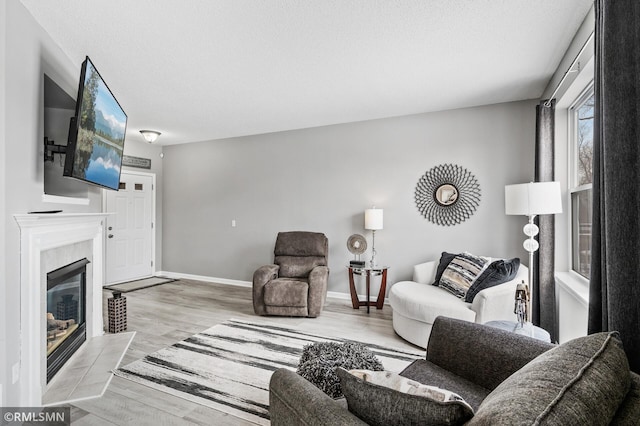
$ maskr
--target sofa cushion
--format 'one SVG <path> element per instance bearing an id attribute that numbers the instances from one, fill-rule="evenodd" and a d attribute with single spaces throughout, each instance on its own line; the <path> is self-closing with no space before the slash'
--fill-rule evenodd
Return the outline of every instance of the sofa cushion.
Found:
<path id="1" fill-rule="evenodd" d="M 617 332 L 599 333 L 575 339 L 552 349 L 539 356 L 510 376 L 490 393 L 480 406 L 470 425 L 556 424 L 560 425 L 599 424 L 609 424 L 628 391 L 630 384 L 629 365 Z"/>
<path id="2" fill-rule="evenodd" d="M 443 288 L 449 291 L 458 297 L 464 298 L 468 290 L 490 263 L 490 259 L 468 253 L 461 253 L 454 258 L 445 269 L 441 277 L 438 285 Z"/>
<path id="3" fill-rule="evenodd" d="M 520 264 L 520 258 L 513 258 L 506 260 L 502 259 L 493 261 L 489 265 L 469 288 L 465 296 L 465 302 L 472 303 L 477 293 L 485 289 L 513 280 L 517 274 Z"/>
<path id="4" fill-rule="evenodd" d="M 383 372 L 383 380 L 370 374 L 364 374 L 368 381 L 356 376 L 341 368 L 337 368 L 336 373 L 340 378 L 342 389 L 347 400 L 349 410 L 357 416 L 372 425 L 411 425 L 415 424 L 428 425 L 449 425 L 462 424 L 473 416 L 473 410 L 461 397 L 450 392 L 427 387 L 393 373 Z M 402 391 L 397 388 L 408 390 L 417 394 Z"/>
<path id="5" fill-rule="evenodd" d="M 311 256 L 326 257 L 328 254 L 328 241 L 326 237 L 323 233 L 300 231 L 293 231 L 289 232 L 279 232 L 277 236 L 274 251 L 274 256 Z"/>
<path id="6" fill-rule="evenodd" d="M 394 284 L 391 288 L 389 299 L 394 312 L 399 312 L 407 318 L 427 323 L 432 324 L 438 316 L 443 316 L 457 318 L 473 322 L 477 313 L 470 309 L 471 305 L 466 303 L 449 292 L 440 287 L 417 283 L 412 281 L 405 281 Z"/>
<path id="7" fill-rule="evenodd" d="M 629 390 L 625 398 L 619 407 L 613 420 L 612 423 L 619 426 L 637 426 L 640 418 L 640 375 L 630 372 L 630 378 L 631 382 Z"/>
<path id="8" fill-rule="evenodd" d="M 470 381 L 425 359 L 418 359 L 405 368 L 399 375 L 421 383 L 425 383 L 452 391 L 459 395 L 476 411 L 481 403 L 491 391 L 491 390 Z"/>
<path id="9" fill-rule="evenodd" d="M 275 257 L 274 262 L 275 264 L 279 265 L 279 276 L 289 278 L 307 278 L 313 269 L 318 266 L 326 266 L 326 260 L 324 257 L 312 256 L 286 256 L 283 255 Z"/>
<path id="10" fill-rule="evenodd" d="M 274 306 L 295 307 L 307 307 L 308 293 L 308 283 L 302 280 L 286 278 L 277 278 L 267 283 L 264 287 L 264 301 L 266 305 Z"/>

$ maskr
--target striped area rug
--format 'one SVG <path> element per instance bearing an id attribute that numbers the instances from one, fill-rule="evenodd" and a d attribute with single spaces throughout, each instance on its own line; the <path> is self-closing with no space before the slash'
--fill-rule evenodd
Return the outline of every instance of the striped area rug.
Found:
<path id="1" fill-rule="evenodd" d="M 115 371 L 116 375 L 227 413 L 258 424 L 269 425 L 268 400 L 268 385 L 272 373 L 279 368 L 287 368 L 295 371 L 304 346 L 316 342 L 342 342 L 346 340 L 326 337 L 279 326 L 231 319 L 166 348 L 160 350 Z M 415 359 L 424 357 L 424 351 L 398 350 L 377 345 L 361 342 L 376 354 L 386 370 L 399 372 Z"/>

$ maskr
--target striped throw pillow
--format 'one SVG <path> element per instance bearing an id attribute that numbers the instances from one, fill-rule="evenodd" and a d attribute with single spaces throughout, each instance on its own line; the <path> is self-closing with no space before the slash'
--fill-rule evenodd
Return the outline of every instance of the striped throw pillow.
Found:
<path id="1" fill-rule="evenodd" d="M 478 256 L 466 252 L 457 255 L 449 264 L 443 273 L 438 285 L 443 288 L 449 291 L 459 298 L 464 298 L 467 292 L 471 286 L 485 269 L 490 265 L 491 259 L 486 257 Z"/>

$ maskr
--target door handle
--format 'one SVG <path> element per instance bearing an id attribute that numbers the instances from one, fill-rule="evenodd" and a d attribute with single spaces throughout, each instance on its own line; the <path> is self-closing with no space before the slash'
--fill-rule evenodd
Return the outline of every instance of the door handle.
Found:
<path id="1" fill-rule="evenodd" d="M 113 238 L 114 235 L 113 234 L 109 234 L 108 237 L 109 238 Z"/>

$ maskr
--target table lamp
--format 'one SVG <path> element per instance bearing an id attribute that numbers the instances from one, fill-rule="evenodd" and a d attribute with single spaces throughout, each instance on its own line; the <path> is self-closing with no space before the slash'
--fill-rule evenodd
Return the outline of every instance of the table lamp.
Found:
<path id="1" fill-rule="evenodd" d="M 375 258 L 376 254 L 375 245 L 375 234 L 376 230 L 383 230 L 383 209 L 376 209 L 375 206 L 373 208 L 365 210 L 365 229 L 372 230 L 372 256 L 370 262 L 370 267 L 373 268 L 377 267 L 377 262 Z"/>

